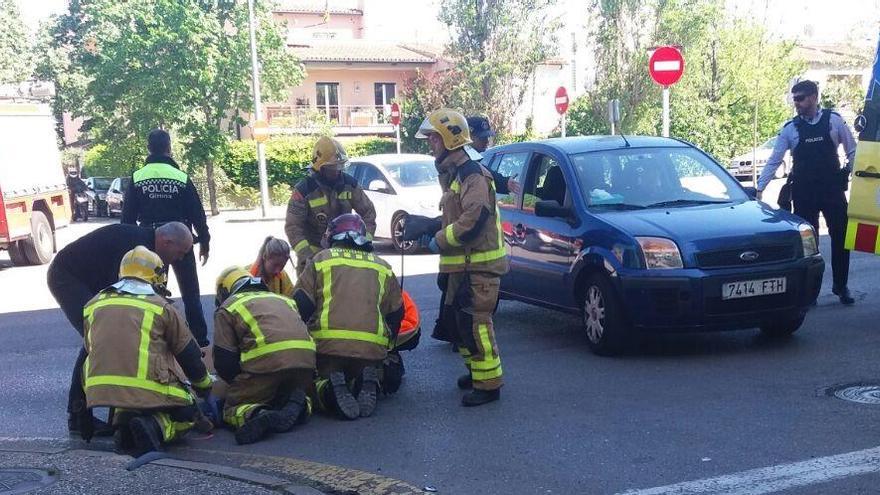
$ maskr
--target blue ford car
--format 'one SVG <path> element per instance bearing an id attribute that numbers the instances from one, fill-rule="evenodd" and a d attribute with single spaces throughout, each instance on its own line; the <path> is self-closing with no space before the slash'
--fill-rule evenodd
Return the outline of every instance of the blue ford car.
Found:
<path id="1" fill-rule="evenodd" d="M 489 149 L 484 155 L 484 165 L 506 176 L 516 176 L 522 187 L 521 194 L 497 196 L 512 270 L 501 281 L 501 297 L 582 315 L 590 349 L 601 354 L 614 354 L 628 343 L 633 332 L 686 332 L 756 328 L 771 336 L 788 336 L 802 325 L 808 308 L 817 299 L 825 264 L 819 253 L 816 234 L 808 223 L 790 213 L 773 209 L 754 199 L 755 189 L 744 188 L 707 154 L 687 142 L 667 138 L 645 137 L 594 136 L 557 139 L 512 144 Z"/>

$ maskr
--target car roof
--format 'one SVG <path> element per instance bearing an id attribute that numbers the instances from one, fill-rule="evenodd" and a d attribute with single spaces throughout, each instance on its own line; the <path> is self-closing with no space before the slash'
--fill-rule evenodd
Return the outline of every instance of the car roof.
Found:
<path id="1" fill-rule="evenodd" d="M 576 154 L 588 152 L 603 151 L 627 148 L 627 141 L 630 148 L 671 147 L 692 147 L 689 143 L 679 140 L 670 138 L 650 136 L 626 136 L 626 141 L 620 136 L 597 135 L 599 136 L 583 136 L 560 138 L 555 138 L 514 143 L 493 148 L 486 152 L 497 152 L 503 150 L 529 149 L 537 144 L 554 148 L 567 154 Z"/>
<path id="2" fill-rule="evenodd" d="M 392 165 L 405 162 L 420 161 L 424 161 L 429 160 L 433 162 L 435 160 L 432 156 L 424 154 L 375 154 L 359 157 L 354 157 L 350 158 L 350 161 L 361 161 L 381 165 Z"/>

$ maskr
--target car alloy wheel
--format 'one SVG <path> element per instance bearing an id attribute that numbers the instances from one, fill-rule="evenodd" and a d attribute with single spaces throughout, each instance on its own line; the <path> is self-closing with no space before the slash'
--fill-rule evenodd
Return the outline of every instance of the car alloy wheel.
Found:
<path id="1" fill-rule="evenodd" d="M 404 241 L 403 238 L 405 223 L 407 217 L 407 213 L 400 213 L 394 217 L 392 224 L 392 241 L 394 248 L 398 251 L 402 250 L 408 253 L 413 252 L 417 247 L 415 245 L 415 241 Z"/>
<path id="2" fill-rule="evenodd" d="M 601 290 L 595 286 L 589 286 L 584 305 L 584 321 L 588 338 L 594 343 L 600 343 L 605 330 L 605 315 L 606 307 L 604 297 Z"/>

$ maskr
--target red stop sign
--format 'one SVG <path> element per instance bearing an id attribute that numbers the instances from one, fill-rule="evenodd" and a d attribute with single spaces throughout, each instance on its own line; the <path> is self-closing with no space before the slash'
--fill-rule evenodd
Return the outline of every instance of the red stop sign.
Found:
<path id="1" fill-rule="evenodd" d="M 649 60 L 649 71 L 651 76 L 654 81 L 663 86 L 667 86 L 677 83 L 682 76 L 684 71 L 684 60 L 680 51 L 676 48 L 672 46 L 664 46 L 656 49 L 651 56 Z"/>
<path id="2" fill-rule="evenodd" d="M 400 123 L 400 109 L 398 103 L 392 103 L 390 112 L 391 122 L 394 126 L 398 126 Z"/>
<path id="3" fill-rule="evenodd" d="M 567 94 L 567 90 L 563 87 L 559 87 L 555 94 L 555 107 L 557 112 L 561 115 L 566 113 L 568 109 L 569 105 L 569 98 Z"/>

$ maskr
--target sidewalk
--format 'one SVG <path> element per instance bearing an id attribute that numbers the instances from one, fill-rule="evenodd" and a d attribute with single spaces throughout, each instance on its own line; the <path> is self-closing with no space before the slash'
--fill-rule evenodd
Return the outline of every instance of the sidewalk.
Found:
<path id="1" fill-rule="evenodd" d="M 131 470 L 126 469 L 133 461 L 132 457 L 96 450 L 83 450 L 55 442 L 37 441 L 0 441 L 0 493 L 69 494 L 117 494 L 136 495 L 186 493 L 197 493 L 265 495 L 282 493 L 298 495 L 322 495 L 318 490 L 280 478 L 242 469 L 213 464 L 185 461 L 168 458 L 159 459 Z"/>

